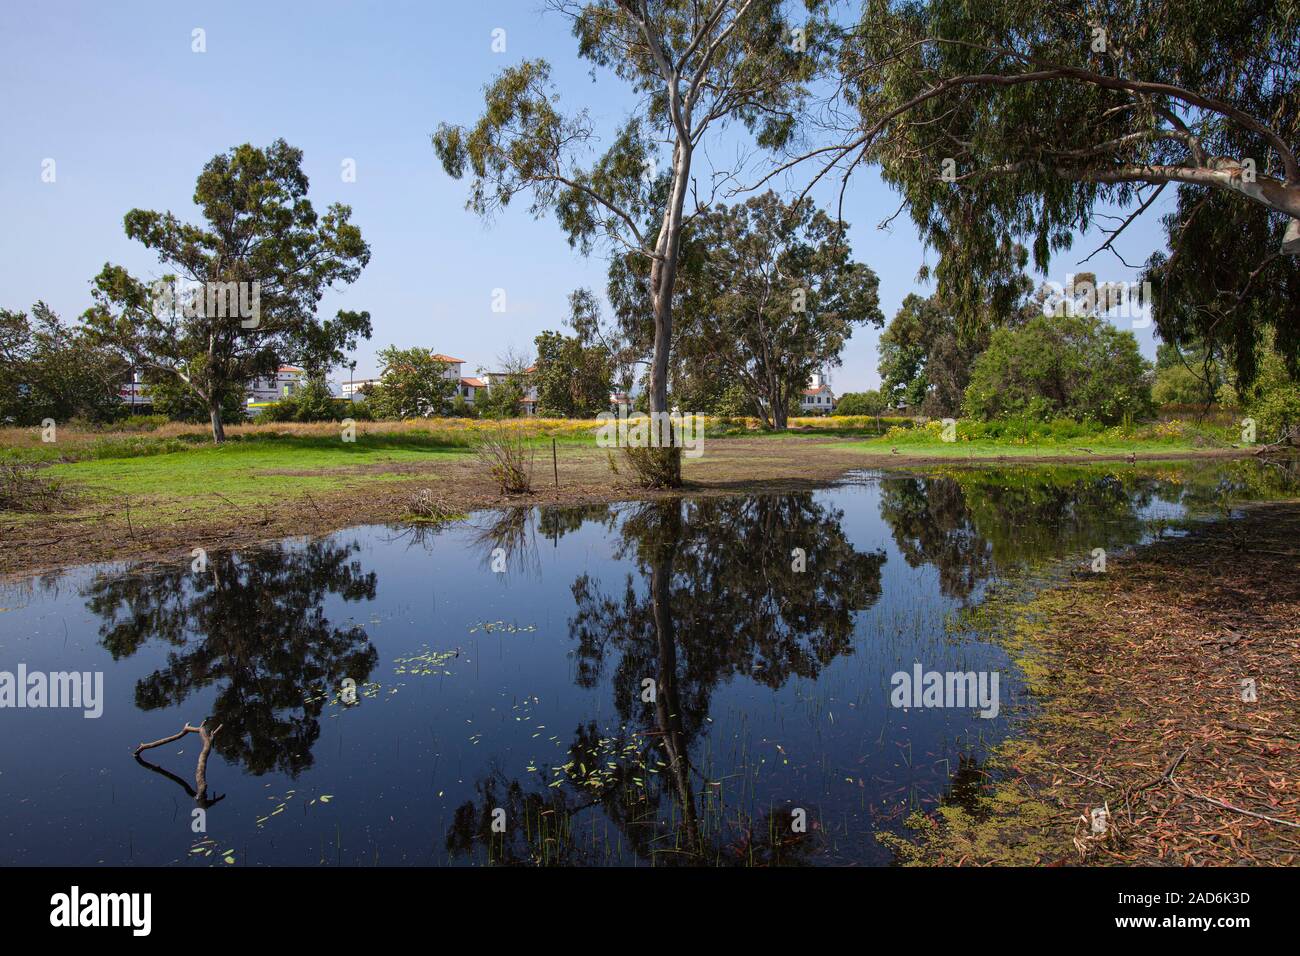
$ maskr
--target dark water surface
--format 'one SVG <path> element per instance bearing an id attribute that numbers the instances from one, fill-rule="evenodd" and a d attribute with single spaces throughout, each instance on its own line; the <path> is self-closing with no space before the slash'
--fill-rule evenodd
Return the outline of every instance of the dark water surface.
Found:
<path id="1" fill-rule="evenodd" d="M 899 830 L 911 810 L 971 799 L 988 781 L 980 764 L 1030 705 L 1006 656 L 989 637 L 958 623 L 992 585 L 1072 564 L 1087 568 L 1093 548 L 1115 552 L 1234 499 L 1269 496 L 1283 479 L 1252 461 L 1218 465 L 956 471 L 911 477 L 865 474 L 838 488 L 812 493 L 481 513 L 445 529 L 365 527 L 249 551 L 210 553 L 205 573 L 189 566 L 93 566 L 0 589 L 0 670 L 103 672 L 103 716 L 93 720 L 72 709 L 0 709 L 0 864 L 360 865 L 526 862 L 629 865 L 886 864 L 892 859 L 875 834 Z M 999 673 L 999 715 L 987 719 L 968 707 L 902 709 L 890 705 L 891 675 L 920 663 L 925 670 Z M 194 794 L 198 735 L 132 756 L 133 748 L 205 719 L 218 726 L 203 793 Z M 346 679 L 357 682 L 357 703 L 344 702 Z M 205 810 L 206 832 L 194 832 L 196 807 Z"/>

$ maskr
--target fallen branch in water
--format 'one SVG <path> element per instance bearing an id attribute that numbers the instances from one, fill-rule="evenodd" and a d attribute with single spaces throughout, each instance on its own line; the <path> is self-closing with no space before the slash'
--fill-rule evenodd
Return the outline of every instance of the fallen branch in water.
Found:
<path id="1" fill-rule="evenodd" d="M 137 761 L 149 768 L 157 771 L 181 784 L 200 804 L 205 806 L 218 801 L 221 797 L 208 802 L 206 780 L 206 767 L 214 739 L 224 725 L 219 725 L 212 731 L 207 731 L 205 718 L 197 727 L 186 723 L 178 733 L 152 742 L 139 744 L 133 753 Z M 143 760 L 140 756 L 141 752 L 179 740 L 192 732 L 199 734 L 203 745 L 196 765 L 195 784 L 193 789 L 172 774 Z"/>

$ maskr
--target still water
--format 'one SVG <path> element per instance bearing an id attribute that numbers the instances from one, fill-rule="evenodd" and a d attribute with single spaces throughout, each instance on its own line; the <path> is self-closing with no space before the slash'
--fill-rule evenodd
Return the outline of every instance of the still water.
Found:
<path id="1" fill-rule="evenodd" d="M 0 864 L 279 865 L 429 865 L 503 863 L 649 865 L 889 864 L 892 856 L 875 835 L 900 831 L 909 812 L 970 799 L 987 785 L 986 754 L 1033 707 L 994 636 L 962 623 L 990 589 L 1088 569 L 1095 547 L 1112 554 L 1238 499 L 1267 496 L 1285 481 L 1254 463 L 1006 469 L 904 475 L 865 473 L 824 492 L 486 512 L 442 529 L 372 526 L 246 551 L 209 553 L 206 566 L 92 566 L 0 588 L 0 671 L 103 673 L 102 716 L 90 720 L 78 709 L 0 709 Z M 996 717 L 969 706 L 894 707 L 893 674 L 921 670 L 998 675 Z M 202 790 L 194 779 L 202 741 L 195 733 L 133 756 L 135 747 L 204 721 L 216 732 Z"/>

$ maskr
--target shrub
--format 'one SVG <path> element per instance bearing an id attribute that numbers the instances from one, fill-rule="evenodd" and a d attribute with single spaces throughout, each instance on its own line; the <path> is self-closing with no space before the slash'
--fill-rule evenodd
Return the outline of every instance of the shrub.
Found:
<path id="1" fill-rule="evenodd" d="M 1256 421 L 1257 439 L 1263 443 L 1300 441 L 1300 384 L 1290 378 L 1286 371 L 1283 359 L 1270 349 L 1262 355 L 1257 380 L 1249 391 L 1250 398 L 1246 405 L 1246 412 Z"/>
<path id="2" fill-rule="evenodd" d="M 129 431 L 153 431 L 169 422 L 169 418 L 163 414 L 151 414 L 149 415 L 131 415 L 114 425 L 112 430 Z"/>
<path id="3" fill-rule="evenodd" d="M 638 484 L 645 488 L 675 488 L 681 485 L 681 465 L 682 449 L 678 447 L 637 447 L 625 446 L 624 451 L 626 460 L 631 466 Z"/>
<path id="4" fill-rule="evenodd" d="M 836 405 L 832 414 L 837 417 L 848 416 L 874 416 L 882 413 L 886 407 L 886 403 L 880 392 L 875 390 L 869 390 L 865 392 L 854 393 L 852 392 L 842 395 Z"/>
<path id="5" fill-rule="evenodd" d="M 478 459 L 487 465 L 491 476 L 504 494 L 523 494 L 531 492 L 531 481 L 535 456 L 535 449 L 522 430 L 512 429 L 503 425 L 498 425 L 493 429 L 478 433 L 471 444 Z"/>
<path id="6" fill-rule="evenodd" d="M 976 359 L 964 397 L 965 414 L 981 419 L 1020 418 L 1044 421 L 1064 417 L 1110 425 L 1148 415 L 1152 406 L 1147 362 L 1140 356 L 1135 337 L 1094 316 L 1035 316 L 1020 327 L 996 329 L 986 350 Z"/>

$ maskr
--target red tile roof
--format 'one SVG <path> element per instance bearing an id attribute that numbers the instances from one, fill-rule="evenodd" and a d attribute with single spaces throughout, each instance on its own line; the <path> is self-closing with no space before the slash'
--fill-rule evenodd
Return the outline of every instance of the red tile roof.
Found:
<path id="1" fill-rule="evenodd" d="M 486 382 L 479 378 L 475 377 L 462 377 L 460 380 L 462 384 L 477 388 L 484 388 L 488 387 Z"/>
<path id="2" fill-rule="evenodd" d="M 448 356 L 440 353 L 435 353 L 431 356 L 434 360 L 454 364 L 464 364 L 465 360 Z"/>

